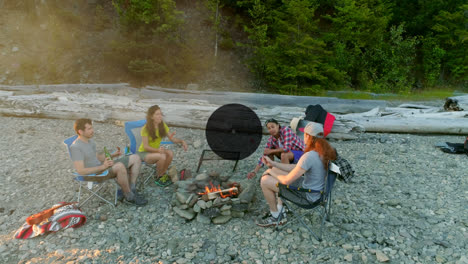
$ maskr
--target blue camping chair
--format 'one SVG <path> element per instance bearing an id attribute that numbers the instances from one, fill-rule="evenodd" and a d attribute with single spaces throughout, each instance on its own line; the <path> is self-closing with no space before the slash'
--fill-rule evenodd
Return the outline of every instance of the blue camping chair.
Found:
<path id="1" fill-rule="evenodd" d="M 106 177 L 110 171 L 106 170 L 100 174 L 81 175 L 76 172 L 73 172 L 74 177 L 74 181 L 79 184 L 78 197 L 78 202 L 79 206 L 82 206 L 92 198 L 96 197 L 109 204 L 115 207 L 117 203 L 117 194 L 119 187 L 117 183 L 116 183 L 114 179 L 105 179 L 107 180 L 97 182 L 95 181 L 96 177 Z M 114 197 L 114 201 L 112 202 L 108 200 L 101 196 L 100 192 L 102 192 L 106 182 L 112 182 L 115 188 Z M 75 135 L 66 139 L 62 142 L 66 145 L 70 159 L 71 159 L 71 150 L 70 148 L 73 142 L 77 139 L 78 135 Z M 88 197 L 82 202 L 80 202 L 81 197 L 82 193 L 82 189 L 84 193 L 86 190 L 90 193 Z"/>
<path id="2" fill-rule="evenodd" d="M 278 183 L 277 185 L 279 189 L 278 197 L 282 199 L 284 205 L 293 215 L 293 219 L 280 228 L 284 228 L 284 226 L 297 220 L 310 232 L 313 237 L 320 241 L 322 240 L 322 231 L 325 220 L 330 221 L 332 196 L 332 192 L 336 178 L 339 173 L 339 168 L 332 163 L 330 163 L 328 172 L 325 179 L 324 190 L 312 190 Z M 313 231 L 305 222 L 303 218 L 305 216 L 314 213 L 315 211 L 319 211 L 319 218 L 321 221 L 318 237 Z M 311 202 L 304 198 L 303 194 L 308 192 L 311 193 L 321 193 L 320 197 L 316 202 Z M 281 213 L 276 226 L 276 230 L 280 230 L 279 224 L 283 215 Z M 298 209 L 303 209 L 300 214 Z"/>
<path id="3" fill-rule="evenodd" d="M 141 131 L 142 127 L 146 124 L 146 120 L 144 118 L 143 120 L 133 121 L 128 121 L 124 123 L 125 131 L 129 139 L 130 143 L 130 153 L 125 153 L 128 155 L 135 154 L 140 146 L 142 141 L 141 135 Z M 156 164 L 150 164 L 145 163 L 142 159 L 142 164 L 149 168 L 151 171 L 148 176 L 144 179 L 143 184 L 144 185 L 151 179 L 152 179 L 156 170 Z M 170 141 L 162 141 L 161 144 L 167 145 L 174 144 Z"/>

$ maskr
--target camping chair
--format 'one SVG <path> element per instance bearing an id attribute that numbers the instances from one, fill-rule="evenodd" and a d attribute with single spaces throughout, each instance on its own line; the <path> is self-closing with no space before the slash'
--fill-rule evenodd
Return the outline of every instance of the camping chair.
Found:
<path id="1" fill-rule="evenodd" d="M 116 183 L 114 179 L 107 178 L 103 181 L 96 181 L 96 177 L 106 177 L 110 171 L 106 170 L 100 174 L 81 175 L 76 172 L 73 172 L 74 177 L 74 181 L 79 184 L 78 197 L 78 205 L 82 206 L 92 198 L 96 197 L 109 204 L 115 207 L 117 203 L 117 194 L 119 187 L 117 183 Z M 114 184 L 115 188 L 114 197 L 114 201 L 112 202 L 102 197 L 100 193 L 106 185 L 103 183 L 109 182 L 109 179 Z M 75 140 L 79 136 L 75 135 L 64 140 L 64 144 L 66 145 L 70 159 L 71 157 L 71 151 L 70 147 Z M 80 202 L 81 197 L 82 193 L 82 189 L 84 193 L 86 190 L 90 193 L 88 197 L 82 202 Z"/>
<path id="2" fill-rule="evenodd" d="M 137 153 L 137 151 L 142 142 L 141 133 L 140 133 L 142 128 L 146 123 L 145 119 L 142 120 L 125 122 L 125 131 L 129 139 L 130 143 L 130 148 L 129 146 L 130 153 L 126 153 L 124 154 L 129 155 Z M 143 187 L 146 183 L 146 182 L 153 178 L 154 173 L 156 170 L 156 164 L 148 164 L 143 161 L 142 160 L 142 165 L 144 165 L 150 169 L 151 171 L 149 175 L 145 178 L 143 182 Z M 172 144 L 174 143 L 170 141 L 162 141 L 161 144 L 167 145 Z"/>
<path id="3" fill-rule="evenodd" d="M 330 221 L 332 193 L 333 188 L 337 175 L 337 171 L 339 174 L 339 168 L 335 165 L 332 162 L 329 167 L 330 168 L 326 176 L 324 188 L 323 190 L 314 190 L 291 186 L 278 183 L 277 185 L 279 189 L 278 197 L 281 198 L 285 206 L 293 215 L 292 221 L 286 223 L 283 227 L 288 224 L 297 220 L 311 233 L 313 237 L 320 241 L 322 240 L 322 231 L 325 220 Z M 303 217 L 315 211 L 318 210 L 321 221 L 318 237 L 304 221 Z M 316 202 L 311 202 L 304 198 L 303 194 L 307 192 L 312 193 L 321 193 L 320 197 Z M 279 224 L 283 215 L 281 213 L 276 226 L 276 230 L 279 230 Z M 302 213 L 297 212 L 300 208 L 305 209 Z"/>

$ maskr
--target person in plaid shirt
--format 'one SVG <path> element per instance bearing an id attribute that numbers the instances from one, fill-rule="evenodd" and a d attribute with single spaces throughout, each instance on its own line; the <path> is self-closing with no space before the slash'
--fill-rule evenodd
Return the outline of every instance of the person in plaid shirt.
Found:
<path id="1" fill-rule="evenodd" d="M 263 154 L 273 160 L 275 156 L 282 161 L 280 162 L 287 164 L 296 163 L 302 155 L 305 147 L 304 141 L 295 134 L 292 129 L 288 126 L 283 127 L 279 125 L 278 121 L 274 119 L 270 119 L 265 122 L 265 124 L 271 136 L 268 140 Z M 258 163 L 254 170 L 253 170 L 246 175 L 249 179 L 253 178 L 263 165 L 262 158 L 260 158 Z"/>

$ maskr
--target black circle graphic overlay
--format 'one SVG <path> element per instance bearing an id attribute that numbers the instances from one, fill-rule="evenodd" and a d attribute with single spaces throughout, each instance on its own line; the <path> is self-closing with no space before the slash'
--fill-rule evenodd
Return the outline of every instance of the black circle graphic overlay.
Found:
<path id="1" fill-rule="evenodd" d="M 257 150 L 262 138 L 262 124 L 255 112 L 248 107 L 240 104 L 227 104 L 220 107 L 212 113 L 208 120 L 205 132 L 207 141 L 212 151 L 216 153 L 220 157 L 227 160 L 241 160 L 249 156 Z"/>

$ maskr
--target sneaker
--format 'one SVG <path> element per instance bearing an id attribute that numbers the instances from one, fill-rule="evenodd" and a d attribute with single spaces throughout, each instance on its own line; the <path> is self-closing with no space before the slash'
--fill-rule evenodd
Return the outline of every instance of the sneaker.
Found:
<path id="1" fill-rule="evenodd" d="M 138 194 L 135 194 L 133 198 L 134 199 L 129 199 L 125 198 L 124 200 L 125 202 L 130 204 L 134 204 L 138 206 L 142 206 L 147 204 L 148 201 L 142 196 Z"/>
<path id="2" fill-rule="evenodd" d="M 275 226 L 278 222 L 278 225 L 282 225 L 286 223 L 287 222 L 286 218 L 284 218 L 281 216 L 277 218 L 273 217 L 270 213 L 270 216 L 257 222 L 257 225 L 263 227 Z M 278 221 L 279 219 L 279 223 Z"/>
<path id="3" fill-rule="evenodd" d="M 164 175 L 155 180 L 155 184 L 160 185 L 158 186 L 164 187 L 168 186 L 172 184 L 172 182 L 168 174 L 164 174 Z"/>

